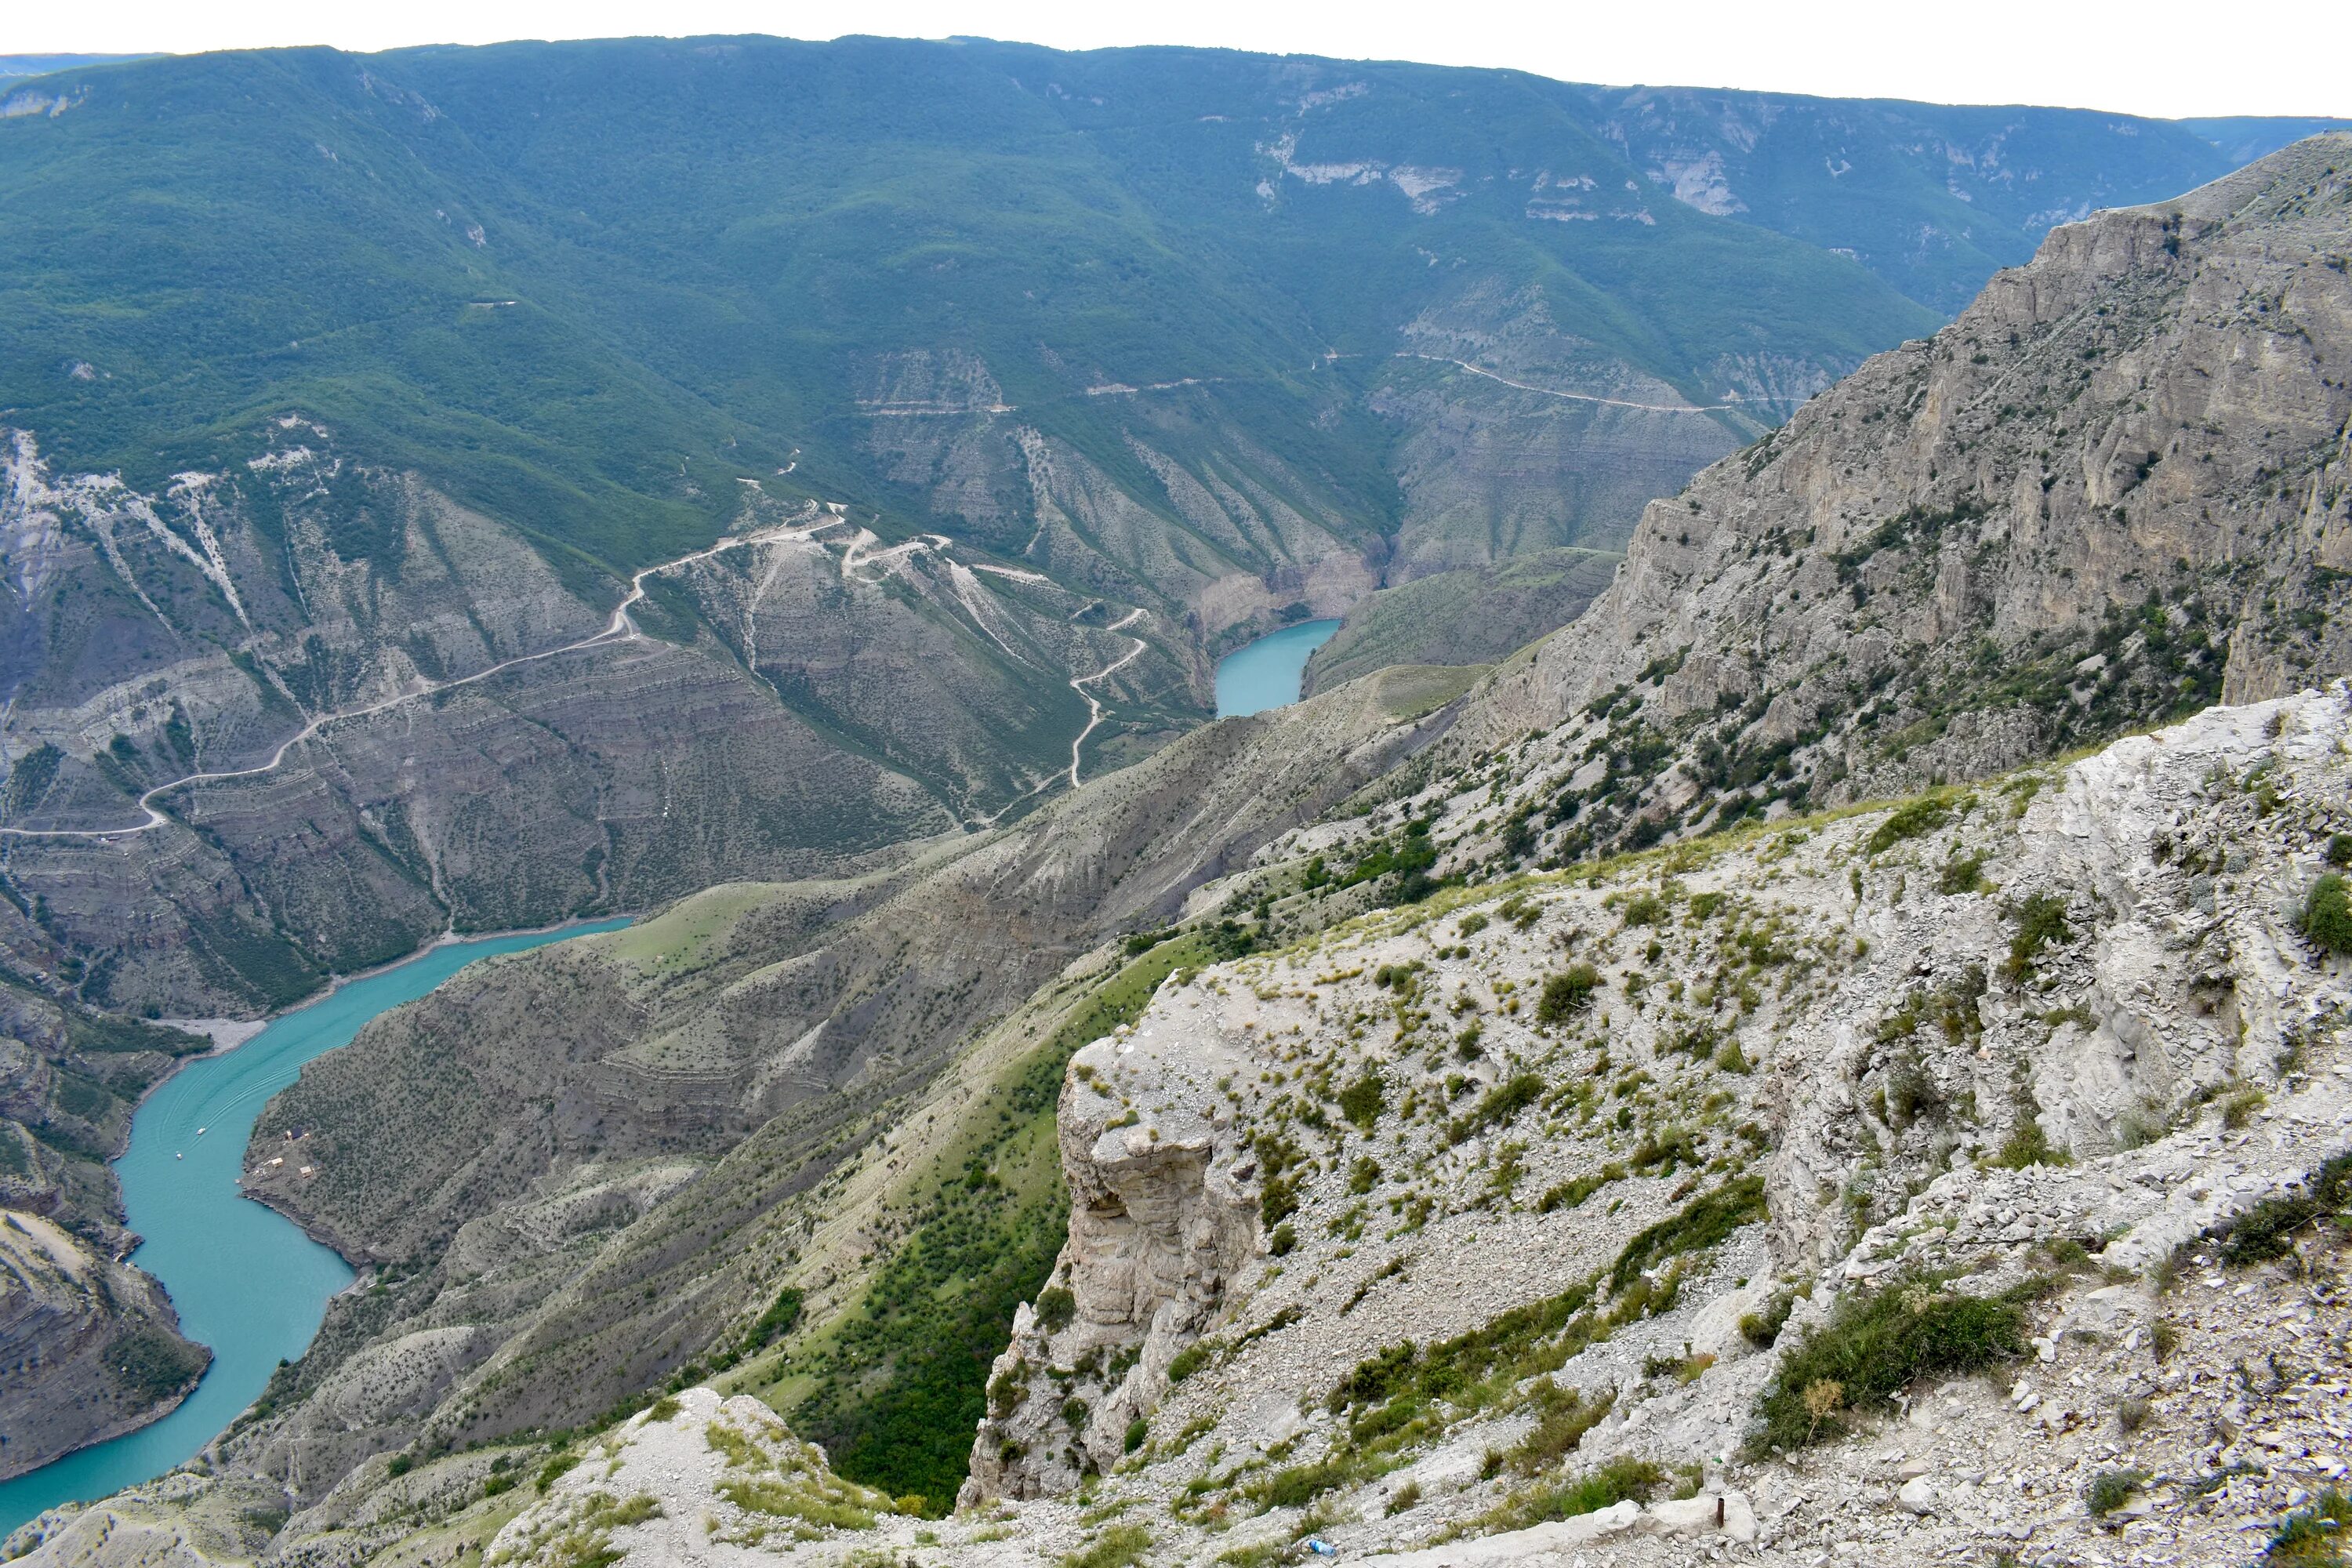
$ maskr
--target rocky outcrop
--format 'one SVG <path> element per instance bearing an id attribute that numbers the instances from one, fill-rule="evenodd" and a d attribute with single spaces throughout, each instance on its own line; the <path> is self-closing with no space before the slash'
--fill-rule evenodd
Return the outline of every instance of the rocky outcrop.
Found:
<path id="1" fill-rule="evenodd" d="M 1951 328 L 1874 359 L 1773 434 L 1648 509 L 1614 584 L 1580 620 L 1494 677 L 1458 731 L 1465 745 L 1496 747 L 1541 731 L 1520 818 L 1564 855 L 1803 805 L 1866 798 L 1988 773 L 2213 701 L 2262 699 L 2352 667 L 2342 553 L 2352 532 L 2346 433 L 2352 428 L 2352 286 L 2339 262 L 2352 241 L 2352 138 L 2308 140 L 2178 202 L 2108 213 L 2053 232 L 2032 264 L 1998 276 Z"/>
<path id="2" fill-rule="evenodd" d="M 125 1433 L 165 1415 L 192 1391 L 210 1360 L 209 1352 L 179 1337 L 177 1317 L 157 1282 L 37 1214 L 0 1208 L 0 1479 L 22 1474 L 75 1449 Z"/>
<path id="3" fill-rule="evenodd" d="M 2087 1550 L 2113 1528 L 2141 1548 L 2202 1562 L 2333 1474 L 2337 1353 L 2352 1319 L 2322 1278 L 2342 1248 L 2326 1224 L 2291 1235 L 2283 1266 L 2225 1260 L 2214 1239 L 2318 1185 L 2352 1115 L 2346 958 L 2301 933 L 2305 901 L 2352 826 L 2352 687 L 2224 710 L 1978 791 L 1720 839 L 1362 920 L 1274 954 L 1171 980 L 1140 1019 L 1079 1052 L 1064 1089 L 1064 1157 L 1075 1200 L 1062 1261 L 995 1369 L 966 1501 L 1055 1495 L 1091 1471 L 1084 1518 L 1149 1521 L 1158 1549 L 1182 1558 L 1313 1532 L 1350 1554 L 1408 1562 L 1696 1562 L 1730 1539 L 1790 1563 L 1842 1542 L 1874 1562 L 1919 1565 L 2029 1539 L 2049 1550 Z M 1896 1405 L 1837 1415 L 1837 1438 L 1786 1463 L 1754 1438 L 1759 1403 L 1794 1349 L 1885 1289 L 1969 1294 L 2028 1304 L 1997 1382 L 1920 1377 Z M 1563 1531 L 1507 1529 L 1582 1483 L 1596 1500 L 1608 1475 L 1637 1494 Z M 2267 1340 L 2276 1373 L 2242 1388 L 2228 1368 Z M 1031 1541 L 1066 1521 L 1033 1504 L 1019 1516 Z M 2079 1500 L 2098 1475 L 2130 1473 L 2089 1512 Z M 1696 1499 L 1668 1501 L 1662 1478 L 1681 1468 Z M 1434 1556 L 1409 1548 L 1496 1531 Z"/>
<path id="4" fill-rule="evenodd" d="M 1069 1238 L 1055 1267 L 1051 1293 L 1016 1314 L 1010 1345 L 990 1370 L 990 1415 L 980 1426 L 963 1501 L 1056 1495 L 1068 1491 L 1084 1474 L 1108 1471 L 1130 1449 L 1129 1429 L 1154 1411 L 1168 1390 L 1171 1362 L 1215 1321 L 1243 1265 L 1263 1248 L 1247 1131 L 1212 1083 L 1254 1065 L 1217 1039 L 1161 1014 L 1151 1025 L 1088 1045 L 1074 1058 L 1056 1116 L 1064 1171 L 1071 1194 Z M 1179 1093 L 1160 1098 L 1147 1123 L 1125 1086 L 1146 1081 Z"/>

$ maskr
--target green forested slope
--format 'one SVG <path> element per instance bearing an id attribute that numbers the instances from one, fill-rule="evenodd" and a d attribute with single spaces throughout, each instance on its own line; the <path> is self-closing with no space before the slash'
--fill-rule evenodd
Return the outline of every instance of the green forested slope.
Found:
<path id="1" fill-rule="evenodd" d="M 614 565 L 639 563 L 717 526 L 739 476 L 793 476 L 899 516 L 926 510 L 866 440 L 888 355 L 953 349 L 982 361 L 1010 405 L 1150 493 L 1122 437 L 1126 408 L 1087 389 L 1187 380 L 1376 526 L 1399 504 L 1360 397 L 1412 316 L 1476 278 L 1542 296 L 1560 330 L 1697 403 L 1722 401 L 1726 359 L 1767 357 L 1834 370 L 1927 325 L 1994 265 L 2021 258 L 2041 226 L 2089 202 L 2167 194 L 2221 171 L 2212 145 L 2166 126 L 2122 138 L 2102 116 L 1648 94 L 1639 103 L 1521 75 L 1159 49 L 1070 56 L 1011 45 L 742 38 L 435 48 L 362 58 L 310 49 L 89 66 L 50 79 L 70 109 L 0 122 L 1 401 L 59 463 L 152 479 L 231 456 L 252 419 L 297 407 L 381 459 L 416 467 L 467 501 Z M 2031 183 L 1945 189 L 1946 156 L 1892 150 L 1925 127 L 1958 145 L 1998 112 L 2034 160 Z M 1675 201 L 1672 173 L 1763 105 L 1781 127 L 1730 168 L 1727 200 Z M 1889 235 L 1923 233 L 1935 261 L 1891 256 Z"/>

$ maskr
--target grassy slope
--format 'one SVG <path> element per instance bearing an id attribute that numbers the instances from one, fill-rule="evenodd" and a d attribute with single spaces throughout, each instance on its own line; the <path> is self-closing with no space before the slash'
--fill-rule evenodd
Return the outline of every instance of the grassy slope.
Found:
<path id="1" fill-rule="evenodd" d="M 1054 1120 L 1065 1067 L 1076 1049 L 1139 1015 L 1167 974 L 1204 956 L 1194 939 L 1182 937 L 1123 963 L 1110 959 L 1083 979 L 1056 985 L 1000 1027 L 925 1103 L 920 1152 L 898 1173 L 877 1166 L 880 1180 L 835 1214 L 884 1215 L 896 1239 L 867 1253 L 866 1228 L 844 1229 L 804 1254 L 793 1278 L 808 1281 L 835 1269 L 852 1277 L 836 1310 L 814 1315 L 780 1350 L 737 1371 L 728 1386 L 759 1393 L 808 1436 L 824 1444 L 841 1473 L 898 1495 L 919 1492 L 932 1507 L 945 1508 L 963 1479 L 989 1363 L 1006 1342 L 1014 1309 L 1041 1289 L 1065 1237 L 1067 1212 Z"/>
<path id="2" fill-rule="evenodd" d="M 1496 662 L 1575 617 L 1607 584 L 1620 557 L 1608 552 L 1562 548 L 1514 558 L 1490 569 L 1466 569 L 1435 574 L 1381 591 L 1349 612 L 1343 627 L 1310 659 L 1307 689 L 1319 691 L 1386 666 L 1402 664 L 1484 664 Z"/>

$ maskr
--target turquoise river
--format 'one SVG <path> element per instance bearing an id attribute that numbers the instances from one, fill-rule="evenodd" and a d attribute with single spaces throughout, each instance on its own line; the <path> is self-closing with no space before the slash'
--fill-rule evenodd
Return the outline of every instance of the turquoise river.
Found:
<path id="1" fill-rule="evenodd" d="M 80 1451 L 0 1485 L 0 1538 L 49 1506 L 101 1496 L 165 1473 L 199 1452 L 261 1393 L 280 1360 L 301 1356 L 321 1321 L 327 1300 L 354 1278 L 342 1258 L 273 1210 L 242 1197 L 238 1184 L 247 1138 L 265 1102 L 293 1081 L 304 1063 L 351 1040 L 362 1025 L 383 1011 L 424 995 L 468 963 L 627 924 L 614 920 L 550 931 L 446 942 L 395 966 L 347 983 L 314 1003 L 285 1015 L 232 1051 L 193 1060 L 154 1090 L 136 1111 L 129 1149 L 117 1164 L 129 1226 L 144 1239 L 131 1259 L 166 1286 L 188 1338 L 210 1347 L 215 1358 L 197 1390 L 169 1416 L 138 1431 Z"/>
<path id="2" fill-rule="evenodd" d="M 1316 649 L 1330 639 L 1341 623 L 1337 619 L 1302 622 L 1253 641 L 1222 658 L 1217 666 L 1215 684 L 1216 710 L 1219 718 L 1248 715 L 1297 702 L 1300 698 L 1306 664 Z"/>

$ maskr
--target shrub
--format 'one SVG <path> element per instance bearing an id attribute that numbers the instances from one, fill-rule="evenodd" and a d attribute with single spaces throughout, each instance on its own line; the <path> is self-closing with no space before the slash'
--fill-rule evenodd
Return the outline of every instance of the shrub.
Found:
<path id="1" fill-rule="evenodd" d="M 1067 1326 L 1075 1318 L 1076 1303 L 1074 1294 L 1065 1287 L 1051 1287 L 1040 1292 L 1035 1302 L 1034 1311 L 1037 1323 L 1048 1332 L 1055 1332 Z"/>
<path id="2" fill-rule="evenodd" d="M 2287 1516 L 2265 1550 L 2265 1562 L 2299 1568 L 2342 1568 L 2347 1561 L 2342 1549 L 2347 1531 L 2352 1531 L 2352 1499 L 2337 1489 L 2328 1488 L 2307 1507 Z"/>
<path id="3" fill-rule="evenodd" d="M 1292 1467 L 1274 1472 L 1250 1488 L 1250 1495 L 1267 1509 L 1302 1507 L 1325 1492 L 1348 1484 L 1358 1479 L 1354 1466 L 1344 1459 L 1331 1458 L 1318 1462 Z"/>
<path id="4" fill-rule="evenodd" d="M 754 1353 L 779 1337 L 790 1333 L 799 1321 L 803 1308 L 803 1294 L 800 1289 L 788 1287 L 782 1289 L 746 1332 L 741 1348 L 745 1354 Z"/>
<path id="5" fill-rule="evenodd" d="M 1872 855 L 1879 854 L 1897 843 L 1933 831 L 1950 819 L 1950 808 L 1939 799 L 1922 799 L 1911 802 L 1896 809 L 1870 836 L 1865 847 Z"/>
<path id="6" fill-rule="evenodd" d="M 1730 1182 L 1694 1200 L 1683 1209 L 1639 1232 L 1626 1244 L 1610 1272 L 1612 1289 L 1622 1292 L 1654 1260 L 1712 1247 L 1739 1228 L 1768 1217 L 1762 1176 L 1751 1175 Z"/>
<path id="7" fill-rule="evenodd" d="M 1955 856 L 1948 861 L 1938 878 L 1937 892 L 1947 895 L 1957 895 L 1979 891 L 1985 884 L 1982 868 L 1986 857 L 1981 853 L 1967 857 Z"/>
<path id="8" fill-rule="evenodd" d="M 1064 1558 L 1065 1568 L 1132 1568 L 1142 1561 L 1151 1543 L 1151 1537 L 1145 1528 L 1136 1523 L 1116 1525 L 1082 1552 Z"/>
<path id="9" fill-rule="evenodd" d="M 1297 1247 L 1297 1237 L 1294 1227 L 1286 1222 L 1276 1226 L 1269 1238 L 1269 1250 L 1274 1257 L 1286 1257 Z"/>
<path id="10" fill-rule="evenodd" d="M 2018 928 L 2012 938 L 2009 955 L 2002 967 L 2003 975 L 2014 983 L 2030 975 L 2041 952 L 2051 944 L 2066 941 L 2071 935 L 2063 900 L 2049 893 L 2037 893 L 2026 899 L 2015 912 Z"/>
<path id="11" fill-rule="evenodd" d="M 1584 1010 L 1601 981 L 1597 970 L 1590 963 L 1579 963 L 1564 973 L 1548 976 L 1543 984 L 1536 1011 L 1538 1022 L 1548 1025 L 1564 1024 Z"/>
<path id="12" fill-rule="evenodd" d="M 1276 1226 L 1297 1210 L 1298 1199 L 1295 1186 L 1286 1177 L 1277 1174 L 1268 1176 L 1263 1186 L 1261 1197 L 1261 1222 L 1267 1226 Z"/>
<path id="13" fill-rule="evenodd" d="M 1507 1121 L 1540 1098 L 1545 1088 L 1542 1079 L 1534 1073 L 1519 1074 L 1488 1090 L 1473 1110 L 1453 1122 L 1448 1129 L 1452 1142 L 1459 1143 L 1485 1127 Z"/>
<path id="14" fill-rule="evenodd" d="M 1636 897 L 1626 903 L 1622 913 L 1622 921 L 1627 927 L 1655 925 L 1663 921 L 1665 915 L 1665 906 L 1662 900 L 1654 895 L 1644 894 Z"/>
<path id="15" fill-rule="evenodd" d="M 1370 1069 L 1341 1091 L 1338 1101 L 1340 1109 L 1349 1121 L 1366 1132 L 1371 1131 L 1385 1105 L 1385 1082 L 1378 1069 Z"/>
<path id="16" fill-rule="evenodd" d="M 1124 1452 L 1133 1454 L 1144 1445 L 1149 1436 L 1149 1427 L 1147 1420 L 1139 1416 L 1130 1421 L 1124 1434 L 1123 1442 Z"/>
<path id="17" fill-rule="evenodd" d="M 2337 833 L 2331 836 L 2325 853 L 2327 863 L 2339 867 L 2352 867 L 2352 833 Z"/>
<path id="18" fill-rule="evenodd" d="M 1767 1349 L 1774 1344 L 1793 1311 L 1796 1297 L 1795 1291 L 1784 1289 L 1776 1293 L 1757 1311 L 1741 1315 L 1738 1326 L 1743 1337 L 1759 1349 Z"/>
<path id="19" fill-rule="evenodd" d="M 2352 892 L 2344 875 L 2332 872 L 2320 877 L 2314 885 L 2307 899 L 2302 923 L 2304 934 L 2315 945 L 2331 953 L 2352 952 Z"/>
<path id="20" fill-rule="evenodd" d="M 1538 1380 L 1531 1392 L 1538 1413 L 1536 1424 L 1508 1455 L 1509 1463 L 1523 1475 L 1533 1475 L 1550 1470 L 1580 1446 L 1582 1436 L 1608 1415 L 1614 1403 L 1615 1390 L 1604 1390 L 1598 1398 L 1587 1400 L 1577 1388 L 1558 1389 L 1548 1375 Z"/>
<path id="21" fill-rule="evenodd" d="M 1664 1468 L 1647 1460 L 1622 1457 L 1581 1476 L 1540 1487 L 1509 1499 L 1481 1518 L 1479 1523 L 1493 1531 L 1521 1530 L 1541 1523 L 1593 1513 L 1624 1500 L 1647 1501 L 1669 1479 Z"/>
<path id="22" fill-rule="evenodd" d="M 1921 1377 L 1969 1373 L 2019 1355 L 2025 1350 L 2022 1309 L 2013 1302 L 1940 1291 L 1931 1281 L 1904 1282 L 1868 1296 L 1850 1296 L 1840 1302 L 1827 1323 L 1808 1332 L 1801 1344 L 1784 1353 L 1778 1374 L 1759 1397 L 1751 1449 L 1795 1448 L 1843 1430 L 1842 1412 L 1891 1409 L 1894 1396 Z"/>
<path id="23" fill-rule="evenodd" d="M 1576 1207 L 1605 1185 L 1626 1177 L 1628 1169 L 1622 1163 L 1612 1162 L 1600 1169 L 1559 1184 L 1547 1190 L 1538 1201 L 1538 1213 L 1548 1213 L 1561 1207 Z"/>
<path id="24" fill-rule="evenodd" d="M 2095 1518 L 2103 1517 L 2121 1507 L 2144 1488 L 2149 1479 L 2147 1472 L 2135 1468 L 2105 1470 L 2097 1474 L 2086 1486 L 2084 1494 L 2086 1510 Z"/>
<path id="25" fill-rule="evenodd" d="M 1171 1385 L 1180 1384 L 1209 1363 L 1220 1347 L 1219 1341 L 1204 1339 L 1182 1348 L 1171 1359 L 1166 1371 Z"/>
<path id="26" fill-rule="evenodd" d="M 2294 1234 L 2313 1221 L 2352 1205 L 2352 1150 L 2334 1156 L 2307 1176 L 2303 1192 L 2265 1198 L 2223 1227 L 2220 1227 L 2221 1258 L 2231 1265 L 2247 1265 L 2284 1256 L 2292 1249 Z"/>
<path id="27" fill-rule="evenodd" d="M 1990 1163 L 1996 1168 L 2021 1169 L 2033 1165 L 2063 1165 L 2071 1163 L 2071 1155 L 2052 1144 L 2039 1121 L 2040 1109 L 2029 1094 L 2018 1097 L 2016 1120 L 2010 1136 Z"/>

